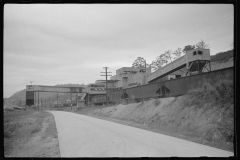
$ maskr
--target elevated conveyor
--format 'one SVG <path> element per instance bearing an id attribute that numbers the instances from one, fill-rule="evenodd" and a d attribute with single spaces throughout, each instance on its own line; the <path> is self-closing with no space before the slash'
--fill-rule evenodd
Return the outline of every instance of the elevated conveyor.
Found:
<path id="1" fill-rule="evenodd" d="M 68 87 L 52 86 L 36 85 L 26 85 L 26 91 L 43 92 L 53 92 L 68 93 L 82 93 L 84 88 L 82 87 Z"/>
<path id="2" fill-rule="evenodd" d="M 207 63 L 210 62 L 210 53 L 209 49 L 202 49 L 198 48 L 187 52 L 184 56 L 181 57 L 159 69 L 149 75 L 147 79 L 148 81 L 148 83 L 152 83 L 157 80 L 170 74 L 176 71 L 186 67 L 187 71 L 186 75 L 187 74 L 188 74 L 196 71 L 201 72 Z"/>
<path id="3" fill-rule="evenodd" d="M 34 99 L 36 99 L 37 97 L 35 97 L 37 94 L 38 93 L 38 101 L 39 103 L 39 92 L 47 92 L 64 93 L 83 93 L 83 89 L 85 88 L 81 87 L 68 87 L 52 86 L 36 85 L 26 85 L 26 105 L 30 106 L 33 105 L 34 105 Z"/>

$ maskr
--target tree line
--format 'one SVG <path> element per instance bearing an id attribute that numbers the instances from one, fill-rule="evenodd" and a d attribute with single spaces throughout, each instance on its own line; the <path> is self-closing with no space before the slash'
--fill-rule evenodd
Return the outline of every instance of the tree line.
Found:
<path id="1" fill-rule="evenodd" d="M 179 58 L 183 55 L 185 55 L 187 51 L 191 50 L 196 48 L 209 49 L 209 45 L 208 45 L 202 40 L 199 42 L 195 44 L 197 45 L 188 45 L 183 48 L 184 49 L 178 48 L 174 51 L 170 50 L 168 50 L 156 57 L 157 58 L 150 63 L 150 64 L 146 62 L 146 60 L 142 57 L 137 57 L 137 59 L 133 62 L 132 67 L 142 67 L 146 68 L 147 67 L 151 67 L 153 70 L 154 71 Z"/>

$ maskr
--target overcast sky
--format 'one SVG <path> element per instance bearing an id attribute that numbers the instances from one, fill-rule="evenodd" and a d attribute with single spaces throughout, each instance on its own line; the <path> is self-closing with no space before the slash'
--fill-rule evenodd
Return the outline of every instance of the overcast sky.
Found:
<path id="1" fill-rule="evenodd" d="M 5 4 L 4 10 L 4 97 L 9 97 L 14 93 L 23 89 L 33 81 L 32 85 L 50 85 L 74 83 L 75 84 L 83 84 L 93 83 L 97 80 L 106 78 L 101 76 L 100 72 L 104 71 L 103 67 L 107 66 L 112 75 L 116 75 L 116 70 L 122 67 L 131 67 L 134 60 L 138 57 L 144 57 L 149 64 L 158 56 L 168 50 L 176 50 L 178 47 L 183 48 L 187 45 L 194 45 L 202 39 L 210 46 L 211 55 L 223 51 L 230 50 L 233 39 L 233 5 L 227 4 L 118 4 L 11 4 Z"/>

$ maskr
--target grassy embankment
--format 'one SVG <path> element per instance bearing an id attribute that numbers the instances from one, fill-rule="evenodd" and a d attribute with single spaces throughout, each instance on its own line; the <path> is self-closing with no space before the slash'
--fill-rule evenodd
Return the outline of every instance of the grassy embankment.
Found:
<path id="1" fill-rule="evenodd" d="M 91 115 L 94 115 L 132 122 L 146 126 L 150 130 L 178 137 L 192 141 L 227 150 L 233 151 L 234 121 L 234 113 L 233 80 L 222 80 L 215 84 L 204 83 L 203 87 L 190 90 L 187 95 L 177 97 L 173 97 L 157 99 L 124 105 L 120 104 L 115 106 L 96 108 L 92 110 L 88 108 L 80 110 L 79 113 Z"/>
<path id="2" fill-rule="evenodd" d="M 51 156 L 56 157 L 60 156 L 59 146 L 58 148 L 57 132 L 54 120 L 53 115 L 49 113 L 43 111 L 39 112 L 32 110 L 22 111 L 24 110 L 14 110 L 12 111 L 5 111 L 4 114 L 4 156 L 7 157 L 47 157 Z"/>

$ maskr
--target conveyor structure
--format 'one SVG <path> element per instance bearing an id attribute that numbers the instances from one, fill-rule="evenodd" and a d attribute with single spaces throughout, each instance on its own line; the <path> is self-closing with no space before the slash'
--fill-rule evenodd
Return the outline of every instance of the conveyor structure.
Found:
<path id="1" fill-rule="evenodd" d="M 183 56 L 168 64 L 152 73 L 148 76 L 148 83 L 152 83 L 172 73 L 184 68 L 186 69 L 186 72 L 184 76 L 191 75 L 191 74 L 203 72 L 204 69 L 208 70 L 206 71 L 211 71 L 210 58 L 210 50 L 208 49 L 202 49 L 198 48 L 189 51 Z M 207 66 L 208 64 L 208 68 Z"/>
<path id="2" fill-rule="evenodd" d="M 85 92 L 82 90 L 85 88 L 81 87 L 68 87 L 52 86 L 35 85 L 26 85 L 26 106 L 27 104 L 29 106 L 34 105 L 34 101 L 37 97 L 35 98 L 34 96 L 35 94 L 35 97 L 38 92 L 38 97 L 39 97 L 39 92 L 48 92 L 65 93 L 81 93 Z M 39 98 L 38 100 L 39 103 Z"/>

